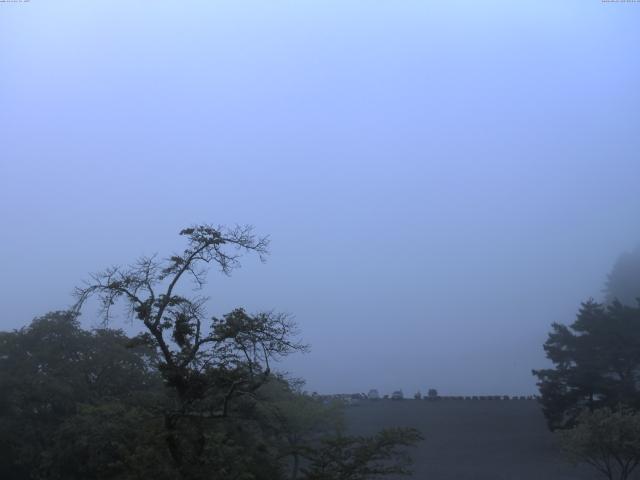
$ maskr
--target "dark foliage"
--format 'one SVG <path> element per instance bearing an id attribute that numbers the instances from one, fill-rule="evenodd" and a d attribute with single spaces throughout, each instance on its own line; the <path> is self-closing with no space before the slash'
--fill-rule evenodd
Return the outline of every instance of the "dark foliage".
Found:
<path id="1" fill-rule="evenodd" d="M 613 410 L 606 407 L 592 411 L 585 410 L 578 419 L 576 426 L 567 430 L 563 430 L 558 433 L 561 446 L 572 462 L 587 464 L 610 480 L 628 480 L 640 463 L 640 413 L 624 408 Z"/>
<path id="2" fill-rule="evenodd" d="M 271 312 L 262 312 L 252 315 L 239 308 L 219 318 L 206 318 L 206 297 L 185 294 L 185 282 L 198 290 L 205 286 L 209 265 L 214 264 L 226 275 L 238 266 L 241 252 L 255 252 L 262 260 L 267 253 L 268 239 L 255 237 L 251 227 L 224 228 L 200 225 L 180 231 L 180 235 L 187 239 L 187 247 L 163 261 L 147 256 L 126 267 L 114 267 L 93 275 L 90 281 L 76 291 L 78 310 L 91 295 L 100 300 L 104 321 L 109 322 L 115 302 L 122 301 L 132 319 L 137 319 L 146 331 L 141 339 L 156 350 L 159 359 L 158 368 L 172 399 L 172 407 L 163 411 L 167 447 L 175 467 L 185 479 L 209 478 L 209 471 L 235 471 L 232 465 L 225 463 L 225 456 L 216 464 L 215 460 L 225 448 L 239 448 L 239 452 L 254 451 L 236 444 L 238 438 L 251 439 L 259 438 L 258 433 L 247 434 L 247 424 L 239 420 L 233 428 L 228 428 L 231 421 L 220 423 L 221 419 L 246 416 L 254 407 L 256 391 L 270 378 L 272 360 L 307 348 L 295 340 L 296 326 L 287 315 Z M 258 461 L 245 459 L 245 465 L 253 465 Z M 234 436 L 233 442 L 227 443 L 228 436 Z M 270 471 L 264 465 L 260 472 Z"/>
<path id="3" fill-rule="evenodd" d="M 0 333 L 0 451 L 4 457 L 1 462 L 2 479 L 41 478 L 65 478 L 56 444 L 68 446 L 67 442 L 59 443 L 65 424 L 93 409 L 104 409 L 108 405 L 116 405 L 120 410 L 162 404 L 162 382 L 154 367 L 155 353 L 144 346 L 131 346 L 122 331 L 101 329 L 91 332 L 81 329 L 75 315 L 67 312 L 53 312 L 33 321 L 31 325 L 18 331 Z"/>
<path id="4" fill-rule="evenodd" d="M 72 480 L 111 479 L 204 480 L 225 479 L 248 480 L 279 480 L 297 476 L 301 457 L 312 466 L 305 478 L 313 478 L 315 460 L 339 449 L 348 471 L 334 470 L 331 479 L 366 478 L 381 470 L 380 461 L 389 460 L 399 473 L 408 464 L 403 448 L 417 441 L 417 433 L 406 431 L 381 432 L 375 439 L 331 436 L 337 423 L 334 410 L 297 390 L 296 384 L 272 372 L 271 361 L 306 348 L 295 339 L 296 327 L 288 316 L 270 311 L 251 314 L 240 308 L 218 318 L 206 318 L 204 297 L 186 294 L 182 280 L 191 279 L 198 290 L 205 284 L 208 264 L 217 264 L 225 275 L 238 265 L 239 251 L 252 251 L 264 258 L 268 240 L 254 237 L 249 226 L 228 229 L 198 226 L 181 231 L 187 239 L 187 249 L 161 262 L 150 256 L 124 268 L 114 267 L 92 276 L 91 281 L 76 291 L 78 302 L 73 312 L 54 312 L 15 332 L 0 333 L 0 478 L 14 480 L 30 479 Z M 131 318 L 140 322 L 143 333 L 133 338 L 107 328 L 113 306 L 121 300 Z M 102 307 L 104 328 L 91 331 L 82 330 L 77 320 L 79 309 L 90 296 L 96 296 Z"/>
<path id="5" fill-rule="evenodd" d="M 537 376 L 544 412 L 549 425 L 552 429 L 572 426 L 584 408 L 591 410 L 605 406 L 614 407 L 621 404 L 640 409 L 640 308 L 627 306 L 616 301 L 607 306 L 591 301 L 582 304 L 575 322 L 570 325 L 554 324 L 544 347 L 548 358 L 553 362 L 555 368 L 538 370 L 532 372 Z"/>
<path id="6" fill-rule="evenodd" d="M 406 451 L 407 447 L 415 446 L 422 438 L 417 430 L 409 428 L 386 429 L 371 437 L 349 436 L 341 435 L 323 439 L 317 447 L 309 452 L 308 457 L 310 465 L 304 469 L 305 478 L 309 480 L 364 480 L 378 476 L 397 475 L 410 475 L 411 458 Z"/>

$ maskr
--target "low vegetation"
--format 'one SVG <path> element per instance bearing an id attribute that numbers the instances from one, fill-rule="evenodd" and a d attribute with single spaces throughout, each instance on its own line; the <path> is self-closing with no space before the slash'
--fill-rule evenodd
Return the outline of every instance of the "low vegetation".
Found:
<path id="1" fill-rule="evenodd" d="M 268 252 L 269 238 L 255 236 L 251 227 L 228 228 L 199 225 L 180 231 L 187 247 L 166 259 L 144 257 L 126 267 L 113 267 L 93 275 L 75 293 L 77 302 L 70 311 L 50 312 L 17 331 L 0 333 L 0 478 L 11 480 L 128 480 L 153 478 L 159 480 L 362 480 L 412 474 L 412 452 L 418 452 L 417 475 L 439 479 L 490 478 L 591 478 L 584 469 L 569 470 L 559 462 L 557 443 L 572 463 L 586 465 L 611 480 L 628 480 L 640 463 L 640 305 L 619 302 L 612 292 L 634 292 L 624 284 L 636 269 L 618 261 L 607 285 L 607 304 L 587 300 L 571 325 L 554 324 L 544 347 L 553 367 L 533 371 L 539 382 L 541 411 L 537 402 L 506 401 L 508 396 L 442 397 L 433 387 L 407 401 L 401 389 L 381 399 L 379 392 L 331 397 L 306 394 L 303 380 L 290 378 L 272 368 L 278 359 L 307 350 L 291 317 L 274 311 L 250 313 L 240 307 L 218 317 L 208 314 L 206 297 L 201 296 L 210 266 L 229 276 L 244 253 L 254 253 L 263 261 Z M 99 301 L 101 328 L 83 329 L 79 321 L 81 309 L 92 299 Z M 112 327 L 113 309 L 120 305 L 141 332 L 132 337 Z M 544 429 L 542 413 L 550 429 Z"/>
<path id="2" fill-rule="evenodd" d="M 340 429 L 340 412 L 301 393 L 296 383 L 273 371 L 272 364 L 278 358 L 307 349 L 297 338 L 296 326 L 288 316 L 270 311 L 251 314 L 239 308 L 218 318 L 206 314 L 206 300 L 184 286 L 189 279 L 197 292 L 204 286 L 209 265 L 216 265 L 226 275 L 239 265 L 240 253 L 252 252 L 264 259 L 269 239 L 254 236 L 250 227 L 225 228 L 202 225 L 180 231 L 188 243 L 184 251 L 165 260 L 147 256 L 126 267 L 114 267 L 93 275 L 76 293 L 77 301 L 74 311 L 50 313 L 18 331 L 0 334 L 0 477 L 4 479 L 117 479 L 198 480 L 221 479 L 256 480 L 298 479 L 329 480 L 363 479 L 391 473 L 408 474 L 410 461 L 405 450 L 422 438 L 412 428 L 385 430 L 368 437 L 350 437 Z M 93 296 L 99 300 L 104 328 L 91 331 L 83 330 L 78 321 L 80 308 Z M 120 302 L 142 331 L 132 338 L 109 328 L 113 307 Z"/>

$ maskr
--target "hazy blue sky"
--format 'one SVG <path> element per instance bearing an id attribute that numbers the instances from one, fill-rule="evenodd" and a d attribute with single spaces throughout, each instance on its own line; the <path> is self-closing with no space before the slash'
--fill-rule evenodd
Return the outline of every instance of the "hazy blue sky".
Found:
<path id="1" fill-rule="evenodd" d="M 149 253 L 168 254 L 182 246 L 176 232 L 192 223 L 249 223 L 272 238 L 272 256 L 264 266 L 250 257 L 233 277 L 211 276 L 211 313 L 219 315 L 235 307 L 284 310 L 295 315 L 312 352 L 286 361 L 281 367 L 307 379 L 309 388 L 325 392 L 437 388 L 444 393 L 534 393 L 535 385 L 529 370 L 546 364 L 541 346 L 552 321 L 571 322 L 581 300 L 599 295 L 606 274 L 618 254 L 640 241 L 640 4 L 603 4 L 599 0 L 463 1 L 102 1 L 32 0 L 28 3 L 0 3 L 0 329 L 18 328 L 43 313 L 70 305 L 72 289 L 90 272 Z M 91 326 L 96 318 L 88 311 L 83 320 Z"/>

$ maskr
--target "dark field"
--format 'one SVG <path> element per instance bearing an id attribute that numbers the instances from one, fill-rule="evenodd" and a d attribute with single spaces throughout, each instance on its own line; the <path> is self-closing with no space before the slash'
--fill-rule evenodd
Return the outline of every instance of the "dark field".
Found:
<path id="1" fill-rule="evenodd" d="M 445 400 L 432 402 L 421 400 L 399 400 L 364 401 L 360 405 L 347 408 L 347 422 L 352 432 L 366 434 L 385 427 L 416 427 L 426 439 L 413 451 L 415 479 L 453 480 L 588 480 L 601 478 L 587 467 L 577 468 L 565 462 L 554 446 L 553 436 L 547 429 L 542 413 L 536 401 L 528 400 Z"/>

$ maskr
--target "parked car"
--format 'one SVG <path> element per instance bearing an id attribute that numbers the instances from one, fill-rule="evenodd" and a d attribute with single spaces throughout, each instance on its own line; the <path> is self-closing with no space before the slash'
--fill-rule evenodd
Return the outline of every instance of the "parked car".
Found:
<path id="1" fill-rule="evenodd" d="M 380 398 L 380 396 L 378 390 L 374 389 L 371 389 L 368 393 L 367 398 L 371 400 L 379 400 Z"/>
<path id="2" fill-rule="evenodd" d="M 402 390 L 397 390 L 392 393 L 391 398 L 393 400 L 403 400 L 404 398 L 404 396 Z"/>

